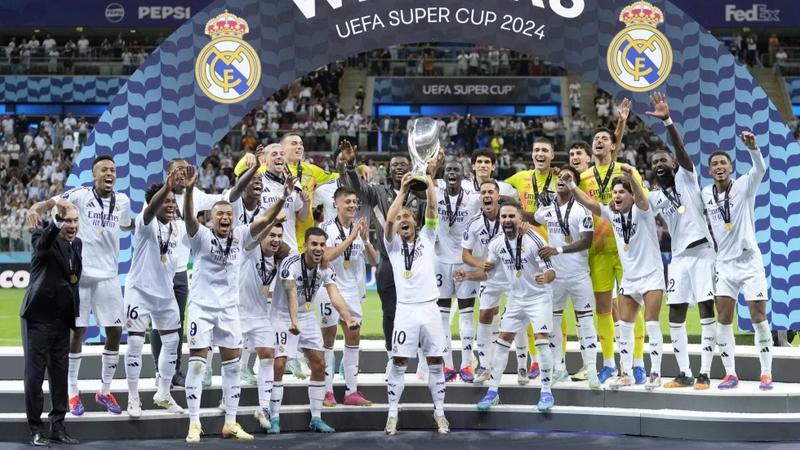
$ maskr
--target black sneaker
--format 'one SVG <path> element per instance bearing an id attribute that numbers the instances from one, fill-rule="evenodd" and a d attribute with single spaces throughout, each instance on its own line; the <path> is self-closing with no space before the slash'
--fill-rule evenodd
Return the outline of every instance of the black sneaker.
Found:
<path id="1" fill-rule="evenodd" d="M 174 376 L 173 377 L 171 385 L 176 386 L 184 387 L 185 385 L 185 376 L 180 372 L 176 372 Z"/>
<path id="2" fill-rule="evenodd" d="M 708 375 L 701 373 L 696 378 L 694 386 L 694 390 L 705 390 L 709 389 L 710 385 L 710 380 Z"/>
<path id="3" fill-rule="evenodd" d="M 686 376 L 684 372 L 679 372 L 681 373 L 671 381 L 663 385 L 666 388 L 675 388 L 692 387 L 694 383 L 693 378 Z"/>

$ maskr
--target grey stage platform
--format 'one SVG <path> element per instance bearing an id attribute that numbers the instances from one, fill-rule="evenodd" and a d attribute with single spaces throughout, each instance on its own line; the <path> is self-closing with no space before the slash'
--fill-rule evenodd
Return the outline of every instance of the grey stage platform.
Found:
<path id="1" fill-rule="evenodd" d="M 447 414 L 453 429 L 511 429 L 608 432 L 636 435 L 714 440 L 798 440 L 800 436 L 800 385 L 778 381 L 772 391 L 760 392 L 755 381 L 742 381 L 738 390 L 719 391 L 715 379 L 710 390 L 663 389 L 647 392 L 640 386 L 614 391 L 609 390 L 591 391 L 584 383 L 564 382 L 553 388 L 557 406 L 550 413 L 542 414 L 535 410 L 540 384 L 535 380 L 527 386 L 518 386 L 515 374 L 504 375 L 500 394 L 503 404 L 486 413 L 478 413 L 474 405 L 486 391 L 486 386 L 476 386 L 457 381 L 447 385 Z M 187 417 L 152 409 L 151 400 L 155 390 L 149 348 L 145 348 L 143 378 L 139 385 L 145 413 L 141 419 L 131 420 L 126 413 L 116 417 L 98 408 L 93 398 L 98 385 L 100 347 L 86 347 L 81 373 L 82 401 L 88 412 L 82 417 L 68 416 L 68 426 L 74 436 L 85 439 L 184 438 L 188 423 Z M 340 431 L 379 430 L 384 426 L 387 408 L 386 388 L 383 379 L 386 357 L 379 341 L 364 341 L 359 389 L 376 404 L 372 407 L 347 407 L 325 408 L 323 418 Z M 22 380 L 11 376 L 22 367 L 22 354 L 19 348 L 5 348 L 0 355 L 0 425 L 0 440 L 25 440 L 28 432 L 25 422 Z M 415 378 L 412 365 L 407 375 L 400 416 L 400 429 L 424 429 L 432 427 L 430 396 L 426 383 Z M 287 375 L 281 420 L 282 428 L 287 432 L 305 430 L 308 422 L 307 383 Z M 224 414 L 216 407 L 221 395 L 220 378 L 215 377 L 211 388 L 204 390 L 202 403 L 204 431 L 208 434 L 219 434 Z M 800 374 L 800 357 L 795 349 L 775 348 L 774 373 L 776 380 L 787 380 Z M 243 386 L 239 420 L 249 431 L 259 431 L 253 415 L 258 394 L 254 386 Z M 738 347 L 736 367 L 743 379 L 756 380 L 758 373 L 758 359 L 753 347 Z M 127 403 L 127 388 L 122 357 L 112 391 L 124 409 Z M 576 348 L 571 344 L 568 360 L 573 371 L 580 361 Z M 674 356 L 664 355 L 664 373 L 674 373 Z M 340 402 L 344 391 L 343 381 L 337 374 L 334 389 Z M 185 407 L 184 391 L 180 388 L 172 390 L 174 398 Z M 693 360 L 697 357 L 698 346 L 692 346 Z M 512 355 L 509 370 L 515 366 Z"/>

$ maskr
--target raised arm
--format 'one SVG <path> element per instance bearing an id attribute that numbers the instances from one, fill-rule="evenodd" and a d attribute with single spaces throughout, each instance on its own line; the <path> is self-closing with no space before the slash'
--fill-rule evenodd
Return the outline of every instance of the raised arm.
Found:
<path id="1" fill-rule="evenodd" d="M 184 208 L 184 220 L 187 232 L 190 237 L 194 237 L 198 230 L 200 225 L 196 216 L 196 211 L 194 211 L 194 197 L 193 192 L 198 176 L 197 172 L 194 166 L 187 166 L 185 169 L 185 181 Z"/>
<path id="2" fill-rule="evenodd" d="M 379 252 L 372 243 L 369 238 L 369 221 L 367 220 L 364 227 L 363 227 L 361 236 L 365 246 L 365 253 L 367 257 L 367 261 L 370 266 L 377 266 L 379 263 Z"/>
<path id="3" fill-rule="evenodd" d="M 634 201 L 637 207 L 642 210 L 649 210 L 649 201 L 641 185 L 633 176 L 634 168 L 627 164 L 621 164 L 620 169 L 627 177 L 634 196 Z"/>
<path id="4" fill-rule="evenodd" d="M 32 237 L 32 244 L 36 252 L 45 252 L 50 249 L 58 236 L 64 223 L 57 220 L 62 219 L 66 216 L 68 210 L 76 208 L 70 203 L 62 198 L 56 201 L 52 201 L 57 209 L 57 214 L 53 221 L 49 223 L 47 227 L 43 230 L 35 230 Z"/>
<path id="5" fill-rule="evenodd" d="M 426 209 L 425 216 L 426 220 L 434 220 L 438 219 L 436 187 L 435 183 L 432 177 L 428 175 L 428 181 L 426 193 Z"/>
<path id="6" fill-rule="evenodd" d="M 621 148 L 628 118 L 629 117 L 631 104 L 629 99 L 625 97 L 618 108 L 619 115 L 614 134 L 616 141 L 616 145 L 615 149 L 612 153 L 612 161 L 616 159 L 618 153 Z"/>
<path id="7" fill-rule="evenodd" d="M 241 160 L 245 162 L 246 171 L 239 176 L 233 187 L 229 192 L 228 197 L 228 201 L 232 203 L 239 199 L 250 182 L 257 173 L 259 168 L 259 164 L 258 161 L 263 153 L 264 145 L 259 145 L 256 151 L 256 154 L 254 158 L 244 158 Z"/>
<path id="8" fill-rule="evenodd" d="M 387 241 L 391 241 L 393 239 L 396 232 L 396 219 L 407 197 L 409 189 L 409 185 L 412 179 L 411 173 L 406 173 L 403 177 L 401 184 L 400 191 L 390 206 L 387 212 L 386 223 L 384 227 L 384 237 Z"/>
<path id="9" fill-rule="evenodd" d="M 342 255 L 345 251 L 361 234 L 363 228 L 367 226 L 365 218 L 362 218 L 353 226 L 349 235 L 339 244 L 333 247 L 325 247 L 323 259 L 327 262 L 331 262 Z"/>
<path id="10" fill-rule="evenodd" d="M 305 190 L 300 191 L 299 195 L 303 203 L 302 207 L 296 214 L 298 222 L 305 222 L 311 214 L 311 197 L 309 193 Z"/>
<path id="11" fill-rule="evenodd" d="M 673 144 L 677 161 L 682 168 L 690 172 L 694 171 L 694 165 L 689 155 L 684 146 L 681 134 L 677 129 L 670 117 L 669 107 L 663 94 L 657 93 L 653 93 L 650 98 L 655 110 L 646 112 L 646 115 L 662 120 L 669 134 Z"/>
<path id="12" fill-rule="evenodd" d="M 250 228 L 251 236 L 258 237 L 273 224 L 278 216 L 281 212 L 288 196 L 291 195 L 296 178 L 287 176 L 284 184 L 284 190 L 282 196 L 278 197 L 274 203 L 251 223 Z"/>
<path id="13" fill-rule="evenodd" d="M 177 182 L 177 178 L 180 173 L 180 169 L 173 169 L 167 176 L 165 182 L 162 186 L 153 196 L 142 212 L 144 224 L 147 225 L 156 217 L 158 211 L 161 207 L 169 194 L 174 188 Z"/>
<path id="14" fill-rule="evenodd" d="M 577 186 L 570 173 L 565 171 L 562 175 L 561 178 L 572 192 L 576 201 L 585 207 L 596 216 L 601 216 L 601 208 L 600 203 L 590 197 Z"/>
<path id="15" fill-rule="evenodd" d="M 356 148 L 351 145 L 348 140 L 343 140 L 340 144 L 340 153 L 343 164 L 343 175 L 341 178 L 343 184 L 355 190 L 361 200 L 366 202 L 371 208 L 379 203 L 380 194 L 374 185 L 363 183 L 358 173 L 356 164 L 357 156 Z"/>

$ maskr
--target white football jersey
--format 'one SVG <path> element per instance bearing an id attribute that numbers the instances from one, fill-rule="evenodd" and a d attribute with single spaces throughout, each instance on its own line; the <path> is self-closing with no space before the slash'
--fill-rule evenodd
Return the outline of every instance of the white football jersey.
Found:
<path id="1" fill-rule="evenodd" d="M 601 205 L 601 216 L 608 220 L 612 226 L 617 245 L 617 250 L 623 269 L 624 278 L 631 280 L 642 278 L 651 274 L 656 270 L 663 272 L 663 264 L 656 230 L 655 209 L 651 206 L 646 210 L 642 210 L 634 203 L 629 214 L 625 214 L 624 220 L 631 222 L 631 229 L 626 252 L 626 245 L 624 239 L 622 223 L 622 214 L 612 210 L 608 205 Z"/>
<path id="2" fill-rule="evenodd" d="M 298 317 L 309 315 L 313 316 L 319 307 L 319 289 L 325 289 L 330 284 L 335 283 L 337 278 L 335 273 L 329 268 L 324 269 L 318 266 L 316 270 L 308 268 L 304 277 L 302 260 L 303 255 L 295 253 L 287 257 L 280 265 L 279 278 L 276 282 L 273 293 L 272 310 L 272 319 L 287 320 L 289 316 L 288 302 L 289 298 L 282 282 L 286 280 L 294 280 L 296 285 L 298 308 Z M 308 298 L 304 282 L 305 276 L 314 278 L 313 285 L 309 285 L 312 295 Z"/>
<path id="3" fill-rule="evenodd" d="M 237 200 L 231 203 L 233 211 L 234 222 L 234 226 L 245 225 L 249 225 L 260 215 L 265 211 L 263 204 L 259 201 L 254 209 L 250 209 L 246 208 L 241 197 L 240 196 Z M 226 200 L 229 200 L 229 195 L 230 191 L 225 193 Z"/>
<path id="4" fill-rule="evenodd" d="M 350 247 L 348 268 L 345 268 L 345 255 L 344 253 L 332 261 L 332 268 L 337 276 L 337 285 L 343 297 L 348 300 L 356 301 L 360 301 L 365 298 L 366 292 L 365 281 L 366 277 L 365 252 L 365 244 L 359 235 L 353 242 Z M 322 228 L 328 236 L 326 245 L 331 248 L 339 245 L 349 236 L 355 221 L 348 228 L 340 227 L 334 219 L 322 225 Z"/>
<path id="5" fill-rule="evenodd" d="M 517 238 L 509 240 L 503 233 L 491 241 L 488 248 L 488 261 L 494 263 L 501 268 L 510 284 L 507 293 L 511 299 L 525 303 L 530 299 L 548 293 L 552 295 L 552 288 L 550 284 L 539 285 L 534 279 L 535 273 L 542 273 L 552 268 L 550 261 L 539 256 L 539 250 L 546 246 L 545 240 L 534 231 L 530 231 L 521 237 L 520 251 L 517 246 Z M 555 277 L 559 277 L 557 271 Z M 519 268 L 516 261 L 520 263 Z"/>
<path id="6" fill-rule="evenodd" d="M 152 296 L 167 299 L 174 299 L 173 284 L 173 278 L 176 272 L 178 261 L 178 246 L 189 244 L 185 239 L 185 228 L 173 221 L 163 225 L 155 216 L 148 225 L 144 223 L 144 215 L 140 214 L 135 220 L 134 239 L 131 266 L 126 278 L 126 289 L 133 287 Z M 166 251 L 165 255 L 166 259 L 162 261 L 161 251 L 163 247 Z"/>
<path id="7" fill-rule="evenodd" d="M 498 183 L 500 196 L 506 196 L 514 198 L 518 198 L 518 193 L 514 187 L 504 181 L 498 180 L 494 180 Z M 471 193 L 480 193 L 480 187 L 476 178 L 463 179 L 461 185 L 464 190 Z M 443 179 L 437 179 L 436 182 L 438 187 L 443 189 L 447 186 Z"/>
<path id="8" fill-rule="evenodd" d="M 271 299 L 269 295 L 276 279 L 277 269 L 274 256 L 266 256 L 262 253 L 260 245 L 256 245 L 254 249 L 245 250 L 240 264 L 239 303 L 239 318 L 269 317 Z M 263 291 L 265 286 L 267 292 Z"/>
<path id="9" fill-rule="evenodd" d="M 405 243 L 410 256 L 413 253 L 413 259 L 410 271 L 410 277 L 406 279 L 405 259 L 403 249 L 403 239 L 396 233 L 390 242 L 384 236 L 384 243 L 391 263 L 397 294 L 397 303 L 423 303 L 437 299 L 439 294 L 436 279 L 436 263 L 437 255 L 435 249 L 436 230 L 424 225 L 418 233 L 415 241 Z"/>
<path id="10" fill-rule="evenodd" d="M 198 305 L 212 309 L 234 308 L 238 306 L 240 261 L 243 257 L 244 248 L 253 241 L 249 225 L 244 225 L 234 228 L 228 238 L 221 238 L 215 235 L 212 231 L 201 224 L 196 234 L 189 238 L 190 245 L 194 258 L 189 297 L 190 301 Z"/>
<path id="11" fill-rule="evenodd" d="M 470 218 L 476 215 L 480 210 L 479 195 L 462 189 L 460 195 L 450 196 L 445 188 L 437 188 L 437 202 L 438 220 L 436 252 L 441 263 L 456 264 L 462 263 L 461 241 Z M 450 214 L 448 214 L 448 200 L 450 204 Z"/>
<path id="12" fill-rule="evenodd" d="M 53 197 L 54 202 L 60 197 L 72 203 L 78 210 L 80 218 L 78 236 L 83 241 L 83 277 L 101 280 L 118 276 L 118 262 L 120 250 L 120 226 L 130 226 L 131 222 L 130 200 L 125 193 L 114 193 L 108 198 L 100 198 L 92 186 L 72 188 L 59 196 Z"/>
<path id="13" fill-rule="evenodd" d="M 551 205 L 539 207 L 534 215 L 536 221 L 547 226 L 549 243 L 551 247 L 557 248 L 567 245 L 566 236 L 561 224 L 563 223 L 568 230 L 573 243 L 579 241 L 581 232 L 594 232 L 593 216 L 590 211 L 572 199 L 568 203 L 558 206 L 560 212 L 561 222 L 556 212 L 558 201 L 554 201 Z M 563 253 L 552 257 L 551 261 L 561 280 L 589 274 L 588 259 L 588 249 L 579 252 Z"/>
<path id="14" fill-rule="evenodd" d="M 674 177 L 675 189 L 650 191 L 648 198 L 651 205 L 662 217 L 666 223 L 671 237 L 671 248 L 673 257 L 679 255 L 685 251 L 689 245 L 704 238 L 711 242 L 707 224 L 704 216 L 703 203 L 696 170 L 691 172 L 679 167 Z M 683 207 L 683 213 L 679 213 L 679 206 Z"/>
<path id="15" fill-rule="evenodd" d="M 337 215 L 334 199 L 334 195 L 337 189 L 342 185 L 339 179 L 338 179 L 326 183 L 316 187 L 313 198 L 313 207 L 315 208 L 322 205 L 323 209 L 323 223 L 333 220 Z M 358 204 L 358 208 L 356 212 L 356 219 L 370 216 L 371 210 L 367 207 L 365 203 L 359 200 Z"/>
<path id="16" fill-rule="evenodd" d="M 193 208 L 195 215 L 202 211 L 210 210 L 217 201 L 225 200 L 223 194 L 208 194 L 196 187 L 193 188 Z M 188 263 L 190 255 L 190 248 L 187 241 L 187 246 L 180 242 L 178 246 L 178 261 L 177 272 L 183 272 L 187 270 Z M 183 228 L 185 233 L 184 210 L 184 193 L 179 194 L 175 194 L 177 205 L 177 218 L 176 223 Z"/>
<path id="17" fill-rule="evenodd" d="M 733 227 L 731 231 L 727 231 L 725 216 L 725 192 L 718 192 L 715 199 L 713 183 L 702 190 L 703 201 L 707 211 L 713 234 L 718 246 L 717 261 L 723 261 L 735 259 L 741 255 L 745 249 L 760 253 L 755 234 L 755 221 L 754 217 L 755 199 L 759 186 L 766 172 L 766 166 L 760 150 L 750 152 L 753 162 L 753 167 L 742 177 L 732 180 L 728 194 L 728 208 L 730 212 L 730 219 Z"/>
<path id="18" fill-rule="evenodd" d="M 283 241 L 287 243 L 291 251 L 297 252 L 296 224 L 297 222 L 296 213 L 302 210 L 303 206 L 303 200 L 297 191 L 293 191 L 286 200 L 283 207 L 286 215 L 286 219 L 283 223 Z M 261 197 L 262 208 L 266 209 L 273 205 L 283 194 L 284 187 L 283 183 L 275 179 L 267 173 L 263 179 L 263 189 Z"/>

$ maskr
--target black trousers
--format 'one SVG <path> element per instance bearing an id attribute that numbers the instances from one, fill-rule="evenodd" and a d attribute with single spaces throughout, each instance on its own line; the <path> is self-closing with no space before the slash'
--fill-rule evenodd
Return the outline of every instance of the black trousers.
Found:
<path id="1" fill-rule="evenodd" d="M 174 287 L 173 289 L 175 298 L 178 304 L 180 320 L 180 328 L 178 332 L 179 340 L 177 352 L 176 369 L 176 374 L 181 373 L 181 362 L 184 327 L 184 317 L 188 294 L 188 276 L 186 270 L 175 274 L 173 279 Z M 158 365 L 158 360 L 162 346 L 161 338 L 157 330 L 153 329 L 151 332 L 151 347 L 154 360 L 154 364 L 157 371 Z"/>
<path id="2" fill-rule="evenodd" d="M 392 265 L 388 259 L 382 258 L 378 266 L 376 273 L 376 279 L 378 294 L 381 301 L 383 316 L 382 322 L 385 342 L 385 347 L 388 352 L 392 347 L 392 340 L 393 326 L 395 317 L 397 298 L 395 284 L 393 276 Z"/>
<path id="3" fill-rule="evenodd" d="M 24 374 L 24 388 L 27 420 L 32 434 L 44 432 L 41 416 L 44 405 L 44 399 L 42 385 L 47 370 L 51 401 L 53 406 L 49 416 L 51 431 L 57 431 L 64 428 L 64 416 L 69 409 L 68 404 L 67 381 L 70 328 L 65 322 L 59 320 L 51 322 L 40 322 L 21 319 L 21 330 L 25 361 Z"/>

